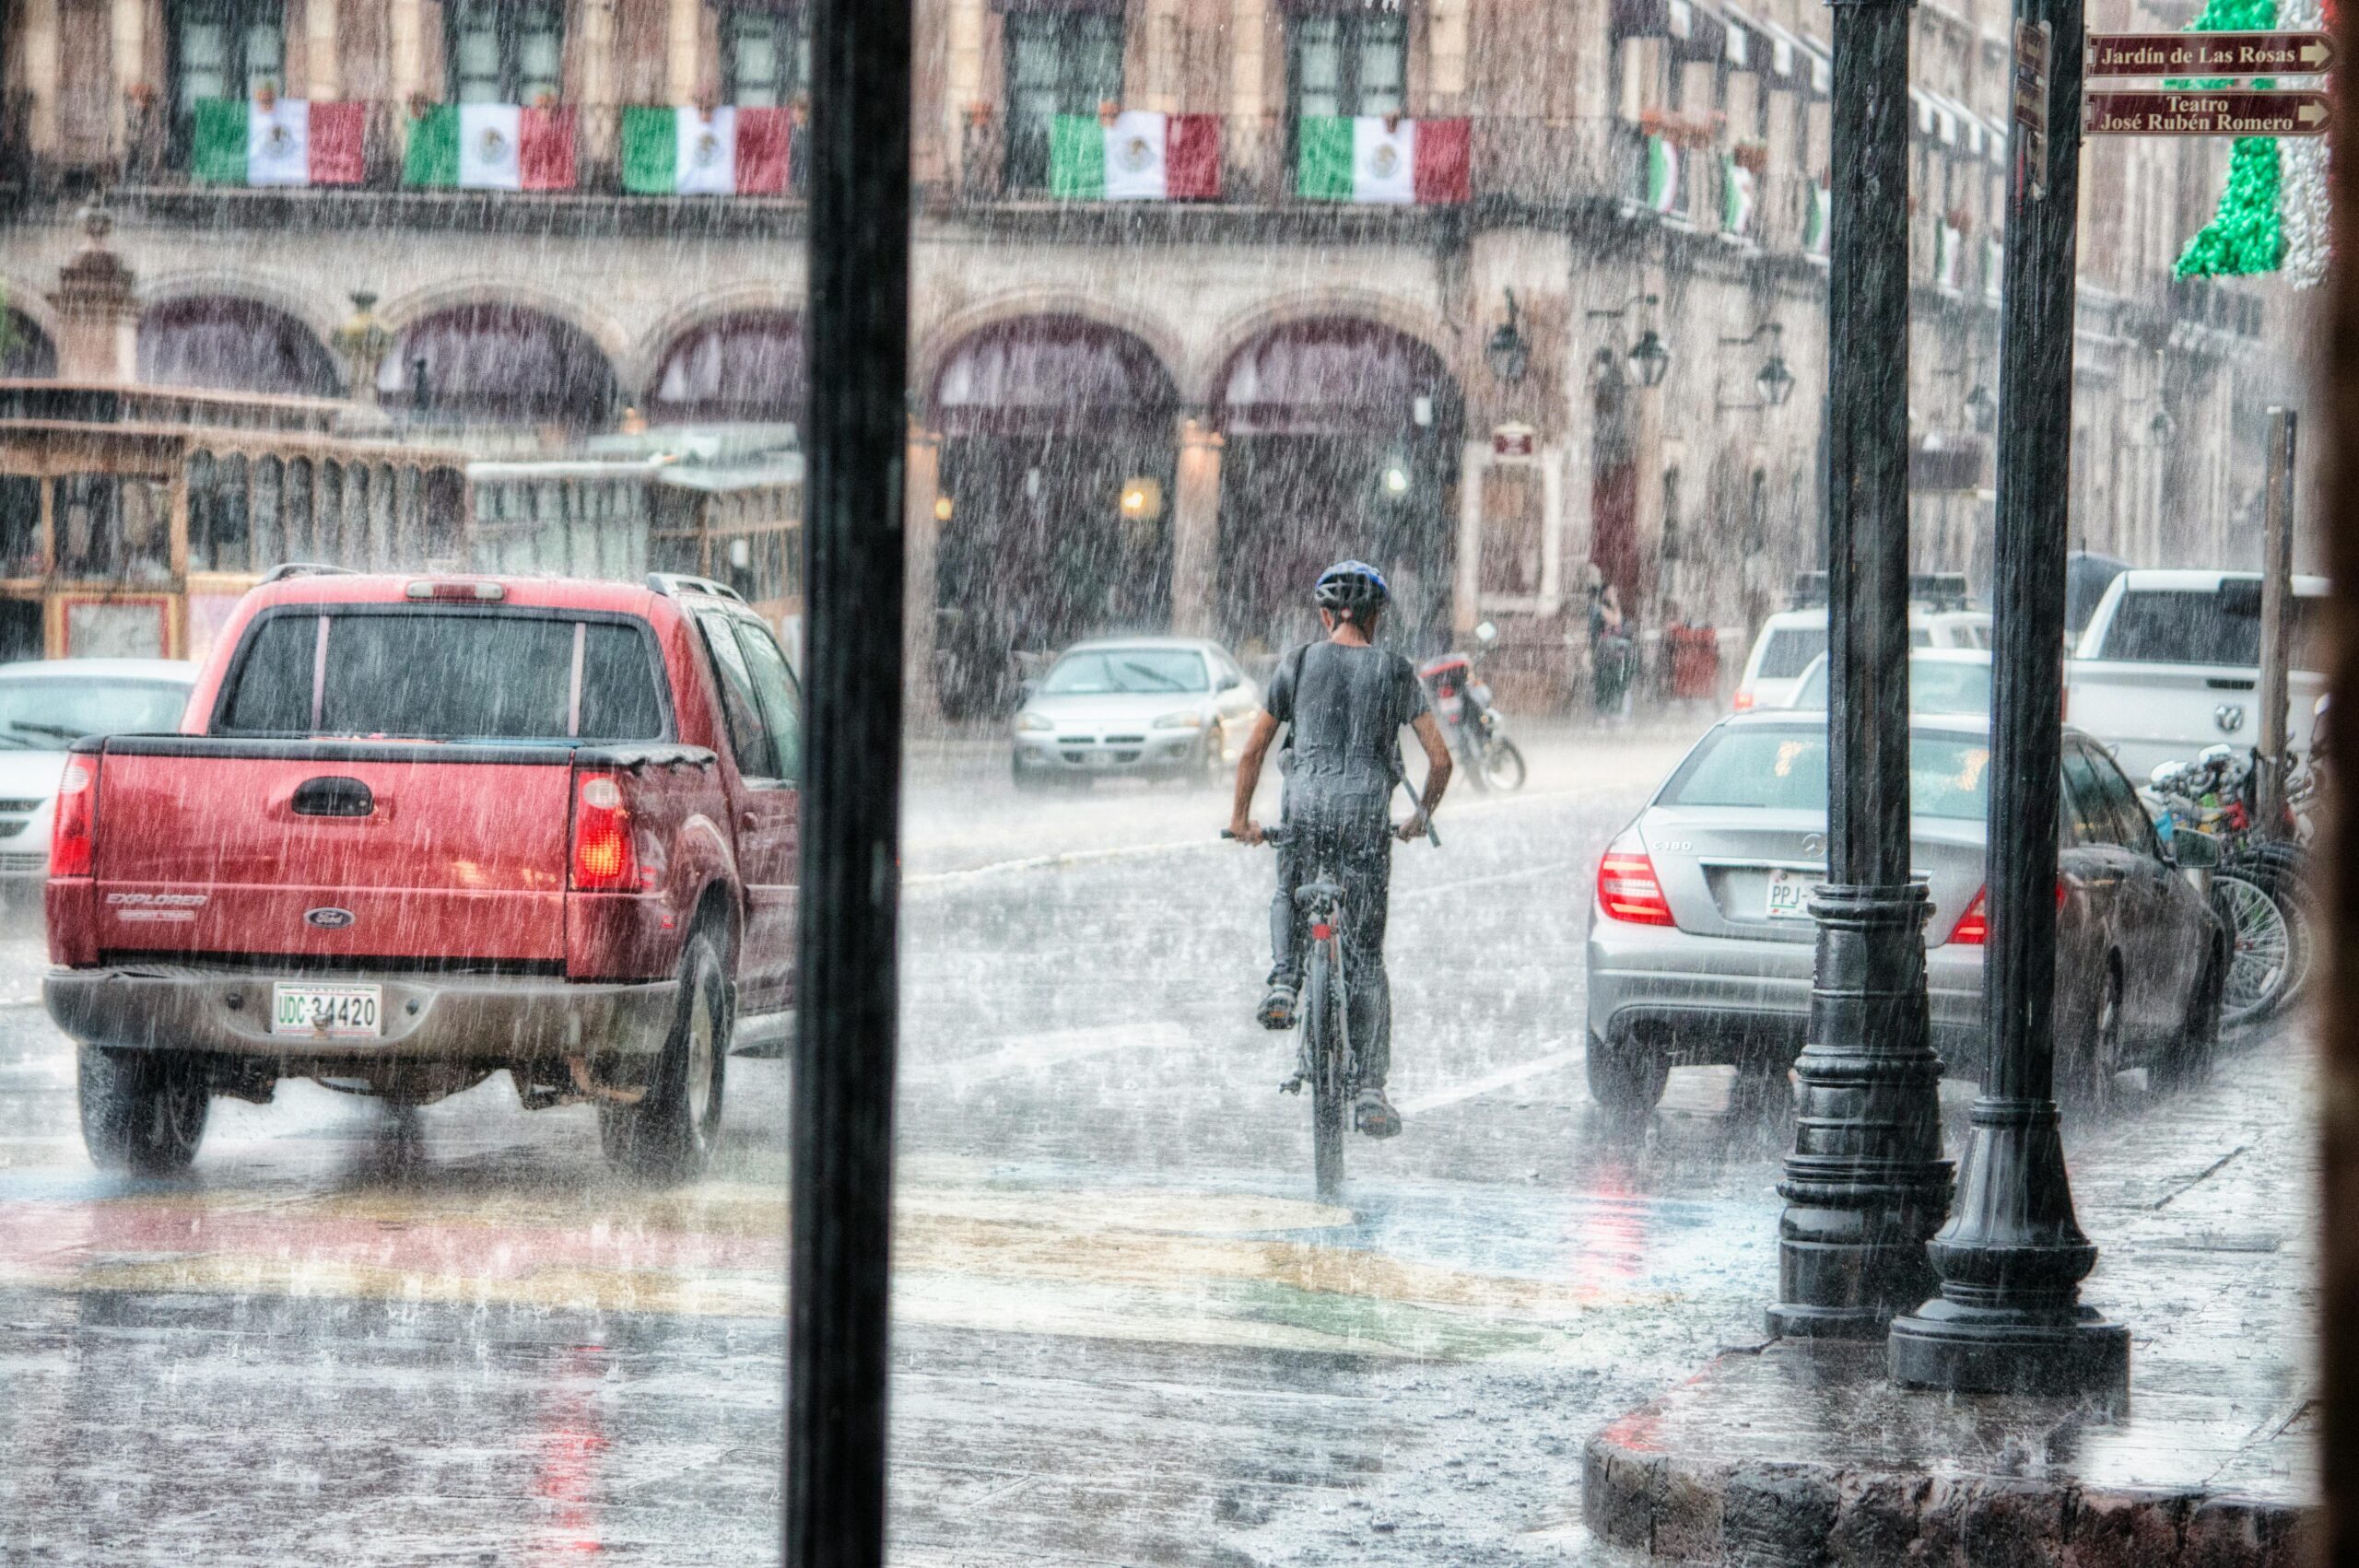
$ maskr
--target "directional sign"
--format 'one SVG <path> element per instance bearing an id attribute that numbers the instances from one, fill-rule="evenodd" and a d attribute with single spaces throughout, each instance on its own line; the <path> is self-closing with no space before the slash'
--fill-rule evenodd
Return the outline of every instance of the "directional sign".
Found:
<path id="1" fill-rule="evenodd" d="M 2088 93 L 2084 99 L 2084 133 L 2095 135 L 2287 137 L 2323 135 L 2330 119 L 2327 95 L 2319 92 L 2226 91 L 2118 91 Z"/>
<path id="2" fill-rule="evenodd" d="M 2029 200 L 2044 200 L 2047 166 L 2047 123 L 2049 71 L 2052 58 L 2052 24 L 2018 19 L 2015 25 L 2012 118 L 2023 134 L 2015 138 L 2014 182 Z"/>
<path id="3" fill-rule="evenodd" d="M 2333 53 L 2330 36 L 2323 32 L 2215 31 L 2187 33 L 2091 33 L 2087 40 L 2085 75 L 2095 77 L 2187 76 L 2244 77 L 2283 75 L 2316 75 L 2329 70 Z"/>

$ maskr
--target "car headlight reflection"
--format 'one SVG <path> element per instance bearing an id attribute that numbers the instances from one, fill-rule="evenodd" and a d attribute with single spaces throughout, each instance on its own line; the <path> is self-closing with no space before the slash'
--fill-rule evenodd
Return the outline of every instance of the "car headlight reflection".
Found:
<path id="1" fill-rule="evenodd" d="M 1201 710 L 1191 709 L 1168 713 L 1155 720 L 1153 727 L 1159 730 L 1194 730 L 1203 728 L 1204 720 Z"/>

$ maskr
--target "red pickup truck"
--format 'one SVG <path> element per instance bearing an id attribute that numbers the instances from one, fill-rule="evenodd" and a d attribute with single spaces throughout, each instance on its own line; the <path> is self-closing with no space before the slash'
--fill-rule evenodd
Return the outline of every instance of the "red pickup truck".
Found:
<path id="1" fill-rule="evenodd" d="M 646 584 L 498 578 L 368 576 L 285 568 L 240 603 L 201 673 L 178 733 L 98 737 L 73 748 L 57 812 L 45 900 L 51 960 L 43 998 L 57 1025 L 79 1044 L 79 1104 L 86 1146 L 101 1165 L 157 1172 L 183 1168 L 195 1154 L 213 1094 L 267 1101 L 278 1079 L 298 1075 L 406 1105 L 425 1104 L 508 1071 L 526 1107 L 593 1102 L 609 1158 L 658 1179 L 696 1175 L 714 1149 L 729 1053 L 777 1046 L 792 1024 L 799 825 L 800 695 L 769 626 L 723 586 L 664 576 Z"/>

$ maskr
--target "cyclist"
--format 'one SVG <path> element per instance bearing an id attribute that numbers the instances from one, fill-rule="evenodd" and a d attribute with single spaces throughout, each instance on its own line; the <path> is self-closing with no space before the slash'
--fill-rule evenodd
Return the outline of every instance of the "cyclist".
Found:
<path id="1" fill-rule="evenodd" d="M 1288 834 L 1279 855 L 1278 885 L 1272 907 L 1273 964 L 1257 1017 L 1271 1031 L 1292 1028 L 1300 983 L 1303 942 L 1293 894 L 1297 886 L 1328 868 L 1344 890 L 1342 940 L 1348 1032 L 1361 1069 L 1354 1104 L 1355 1126 L 1367 1135 L 1386 1139 L 1401 1131 L 1401 1119 L 1384 1094 L 1390 1058 L 1391 1008 L 1382 950 L 1387 919 L 1391 840 L 1421 837 L 1452 775 L 1450 755 L 1409 660 L 1371 643 L 1391 594 L 1383 576 L 1366 563 L 1344 560 L 1320 574 L 1313 594 L 1327 638 L 1292 649 L 1281 659 L 1238 770 L 1230 832 L 1242 844 L 1259 844 L 1262 831 L 1249 814 L 1266 754 L 1282 725 L 1289 731 L 1279 766 L 1285 777 L 1282 818 Z M 1404 778 L 1398 734 L 1402 727 L 1413 727 L 1429 763 L 1422 797 L 1414 814 L 1396 828 L 1390 821 L 1391 793 Z"/>

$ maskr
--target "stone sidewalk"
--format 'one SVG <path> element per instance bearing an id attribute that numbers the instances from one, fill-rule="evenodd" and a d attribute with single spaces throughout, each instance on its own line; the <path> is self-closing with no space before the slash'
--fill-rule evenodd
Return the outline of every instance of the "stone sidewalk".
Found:
<path id="1" fill-rule="evenodd" d="M 2316 1138 L 2307 1037 L 2294 1027 L 2227 1050 L 2212 1084 L 2132 1105 L 2115 1119 L 2067 1121 L 2066 1141 L 2079 1217 L 2102 1253 L 2082 1299 L 2133 1333 L 2128 1410 L 2110 1412 L 2058 1399 L 1903 1393 L 1884 1380 L 1882 1344 L 1835 1348 L 1778 1340 L 1723 1354 L 1692 1380 L 1604 1428 L 1584 1451 L 1584 1515 L 1598 1539 L 1668 1560 L 1752 1564 L 1901 1562 L 2257 1565 L 2297 1562 L 2305 1513 L 2314 1496 Z"/>

